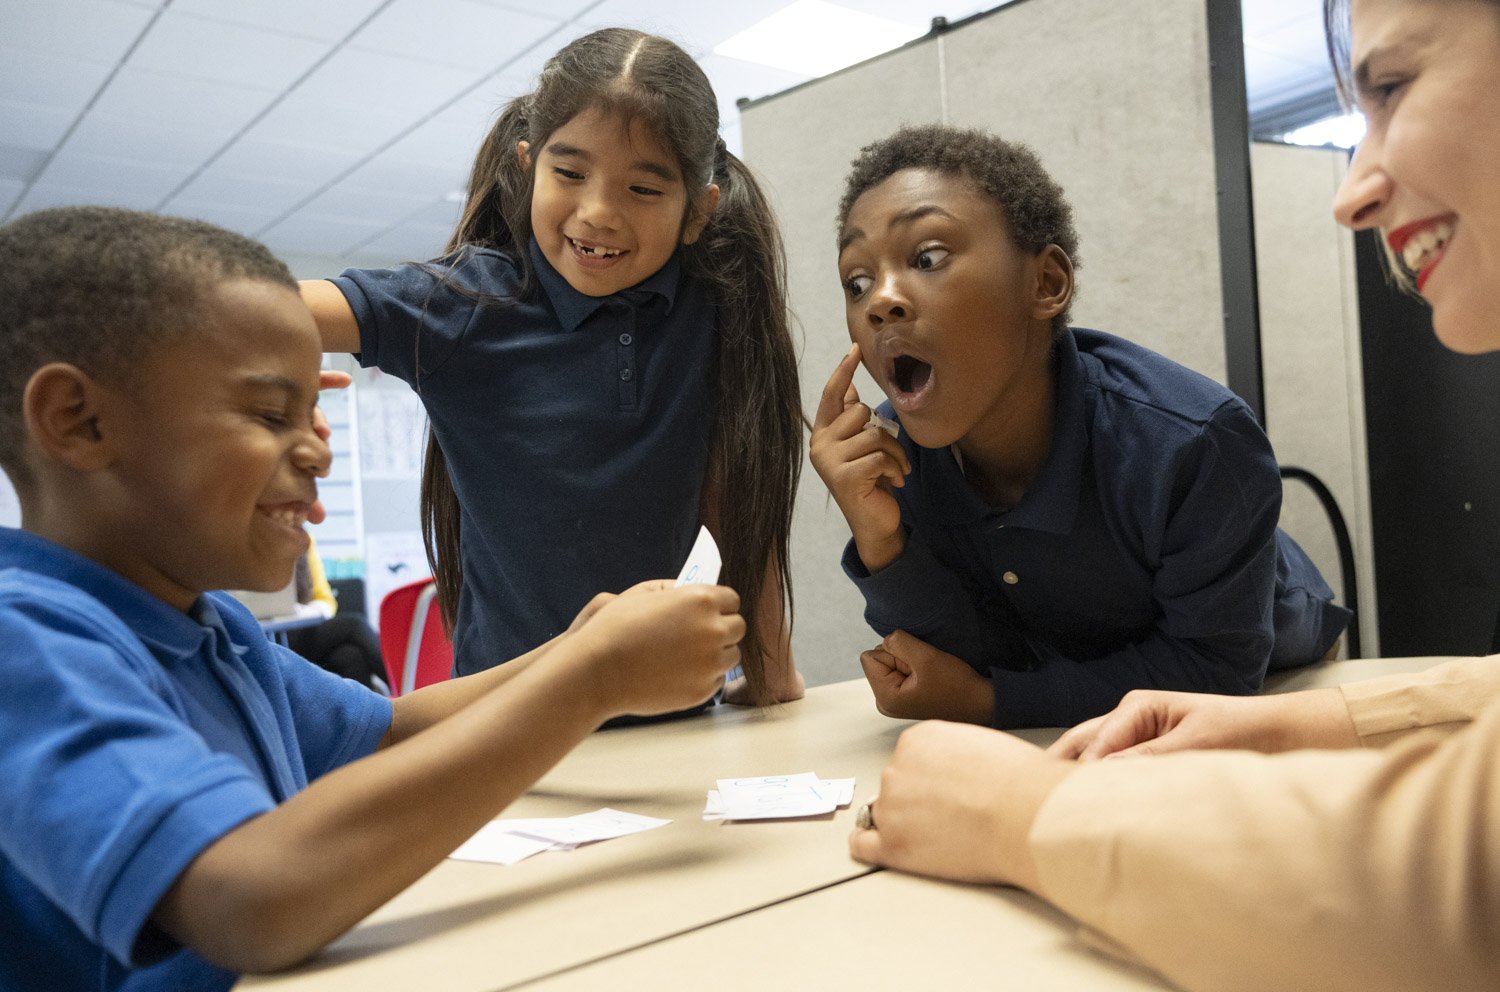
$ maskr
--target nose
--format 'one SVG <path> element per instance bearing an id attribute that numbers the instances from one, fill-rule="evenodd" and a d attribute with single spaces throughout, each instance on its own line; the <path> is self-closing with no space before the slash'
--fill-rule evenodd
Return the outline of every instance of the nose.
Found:
<path id="1" fill-rule="evenodd" d="M 620 226 L 620 213 L 613 197 L 604 189 L 595 187 L 586 191 L 581 195 L 577 211 L 578 219 L 589 227 L 600 230 L 614 230 Z"/>
<path id="2" fill-rule="evenodd" d="M 295 446 L 292 453 L 293 464 L 300 470 L 321 478 L 326 477 L 329 473 L 331 465 L 331 449 L 327 441 L 317 429 L 309 426 Z"/>
<path id="3" fill-rule="evenodd" d="M 867 319 L 873 327 L 880 327 L 889 323 L 903 322 L 911 319 L 913 311 L 911 302 L 895 275 L 887 275 L 879 278 L 871 288 L 866 310 Z"/>
<path id="4" fill-rule="evenodd" d="M 1394 183 L 1377 162 L 1377 144 L 1368 140 L 1359 145 L 1351 161 L 1349 169 L 1334 199 L 1334 216 L 1341 225 L 1357 230 L 1376 226 L 1391 198 Z"/>

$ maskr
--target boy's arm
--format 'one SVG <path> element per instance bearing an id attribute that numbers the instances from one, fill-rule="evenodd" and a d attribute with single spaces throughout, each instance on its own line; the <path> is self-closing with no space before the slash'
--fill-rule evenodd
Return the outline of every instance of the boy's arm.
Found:
<path id="1" fill-rule="evenodd" d="M 272 970 L 294 964 L 318 950 L 433 867 L 520 794 L 602 721 L 615 714 L 664 712 L 697 704 L 711 696 L 734 661 L 744 628 L 735 593 L 724 587 L 693 586 L 618 597 L 575 632 L 529 660 L 519 671 L 488 680 L 456 680 L 445 693 L 413 694 L 414 711 L 426 712 L 426 727 L 376 754 L 326 775 L 276 808 L 230 831 L 198 855 L 158 904 L 151 918 L 163 931 L 217 964 L 242 971 Z M 466 698 L 466 687 L 503 683 L 503 690 Z M 433 709 L 422 709 L 431 700 L 447 700 Z"/>
<path id="2" fill-rule="evenodd" d="M 344 295 L 333 282 L 326 280 L 301 280 L 298 286 L 303 300 L 312 312 L 322 339 L 323 350 L 327 352 L 346 353 L 360 352 L 360 339 L 359 328 L 353 311 Z"/>

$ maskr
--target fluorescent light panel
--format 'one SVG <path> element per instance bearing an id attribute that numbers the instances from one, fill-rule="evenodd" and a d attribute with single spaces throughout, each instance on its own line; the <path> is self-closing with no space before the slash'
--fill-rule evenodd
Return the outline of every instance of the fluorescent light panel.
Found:
<path id="1" fill-rule="evenodd" d="M 716 54 L 808 76 L 819 77 L 891 50 L 926 33 L 927 28 L 894 21 L 819 0 L 796 0 L 790 5 L 716 46 Z"/>
<path id="2" fill-rule="evenodd" d="M 1290 144 L 1313 146 L 1334 146 L 1351 149 L 1363 138 L 1365 131 L 1365 120 L 1361 114 L 1346 114 L 1326 118 L 1295 129 L 1283 135 L 1283 140 Z"/>

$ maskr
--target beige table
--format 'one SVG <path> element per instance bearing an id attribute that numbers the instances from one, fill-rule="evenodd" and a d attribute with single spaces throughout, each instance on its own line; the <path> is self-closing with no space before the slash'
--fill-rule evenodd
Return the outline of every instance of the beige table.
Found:
<path id="1" fill-rule="evenodd" d="M 979 987 L 1048 992 L 1159 992 L 1172 988 L 1150 972 L 1094 950 L 1069 918 L 1020 890 L 950 884 L 883 871 L 857 877 L 820 891 L 526 985 L 527 992 L 581 992 L 594 989 L 645 990 L 688 988 L 700 984 L 719 990 L 847 988 L 870 992 Z M 1273 677 L 1273 692 L 1322 687 L 1381 675 L 1419 671 L 1448 658 L 1396 658 L 1336 662 Z M 1040 731 L 1023 734 L 1039 743 L 1057 732 Z"/>
<path id="2" fill-rule="evenodd" d="M 553 992 L 578 989 L 805 988 L 915 989 L 989 985 L 1037 990 L 1160 990 L 1159 979 L 1086 949 L 1069 919 L 1020 891 L 952 885 L 861 868 L 846 855 L 851 810 L 811 821 L 729 824 L 700 821 L 704 792 L 717 777 L 813 770 L 824 777 L 858 777 L 855 805 L 876 791 L 879 773 L 904 723 L 879 716 L 863 679 L 812 689 L 805 700 L 761 712 L 727 708 L 693 721 L 596 733 L 506 813 L 510 816 L 568 815 L 607 805 L 676 821 L 664 828 L 563 854 L 543 854 L 511 868 L 447 861 L 350 933 L 311 965 L 279 977 L 246 979 L 237 987 L 283 990 L 385 989 L 496 990 L 520 986 Z M 1412 658 L 1339 662 L 1281 677 L 1277 688 L 1306 688 L 1395 672 L 1417 671 L 1443 659 Z M 1057 732 L 1037 731 L 1021 735 L 1043 744 Z"/>
<path id="3" fill-rule="evenodd" d="M 305 967 L 270 978 L 247 978 L 237 987 L 291 990 L 495 990 L 734 916 L 868 872 L 847 856 L 846 838 L 853 821 L 853 806 L 826 817 L 797 821 L 727 823 L 701 820 L 706 792 L 718 778 L 811 771 L 828 778 L 856 777 L 855 806 L 872 794 L 897 735 L 908 724 L 880 716 L 863 679 L 812 689 L 804 700 L 759 711 L 720 706 L 705 716 L 665 724 L 603 731 L 589 738 L 504 814 L 509 817 L 565 816 L 607 807 L 674 820 L 667 827 L 562 853 L 544 853 L 512 867 L 445 861 Z"/>

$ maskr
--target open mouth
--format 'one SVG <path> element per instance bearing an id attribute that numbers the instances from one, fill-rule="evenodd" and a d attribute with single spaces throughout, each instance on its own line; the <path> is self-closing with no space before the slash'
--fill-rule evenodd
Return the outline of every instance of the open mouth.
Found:
<path id="1" fill-rule="evenodd" d="M 920 393 L 930 380 L 932 369 L 929 364 L 909 355 L 897 355 L 893 361 L 890 373 L 889 380 L 899 393 L 906 394 Z"/>
<path id="2" fill-rule="evenodd" d="M 1411 225 L 1391 233 L 1388 240 L 1393 250 L 1399 256 L 1402 266 L 1415 275 L 1418 291 L 1422 289 L 1437 264 L 1442 258 L 1455 232 L 1455 222 L 1449 218 L 1421 226 Z"/>
<path id="3" fill-rule="evenodd" d="M 310 515 L 312 504 L 302 503 L 293 503 L 267 506 L 257 506 L 257 512 L 276 523 L 293 530 L 301 530 L 308 520 Z"/>

